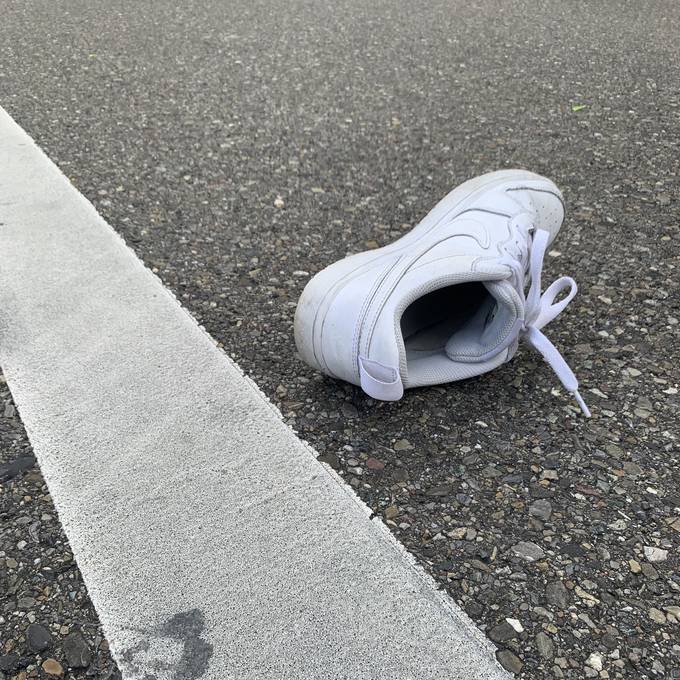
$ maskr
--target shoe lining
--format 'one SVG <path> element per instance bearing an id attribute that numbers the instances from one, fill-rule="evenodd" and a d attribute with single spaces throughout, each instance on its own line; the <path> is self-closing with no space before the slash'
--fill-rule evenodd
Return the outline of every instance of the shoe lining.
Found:
<path id="1" fill-rule="evenodd" d="M 473 281 L 450 285 L 431 291 L 412 302 L 404 311 L 400 320 L 406 366 L 404 374 L 408 386 L 426 385 L 463 379 L 491 369 L 504 361 L 508 353 L 503 351 L 517 326 L 517 310 L 504 282 L 484 281 Z"/>
<path id="2" fill-rule="evenodd" d="M 401 328 L 407 360 L 443 352 L 448 342 L 453 335 L 464 328 L 478 313 L 481 307 L 488 307 L 488 315 L 496 306 L 496 302 L 482 282 L 476 281 L 447 286 L 430 292 L 410 304 L 401 316 Z"/>

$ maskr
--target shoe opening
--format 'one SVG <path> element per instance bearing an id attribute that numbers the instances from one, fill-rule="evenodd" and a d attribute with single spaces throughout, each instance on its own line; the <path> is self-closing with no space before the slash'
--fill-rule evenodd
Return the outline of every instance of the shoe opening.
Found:
<path id="1" fill-rule="evenodd" d="M 518 329 L 516 304 L 509 286 L 499 281 L 475 281 L 446 286 L 432 291 L 410 303 L 401 316 L 400 324 L 410 382 L 432 382 L 425 375 L 437 375 L 438 381 L 451 380 L 476 374 L 477 370 L 468 365 L 492 360 L 505 347 L 509 345 L 508 339 Z"/>

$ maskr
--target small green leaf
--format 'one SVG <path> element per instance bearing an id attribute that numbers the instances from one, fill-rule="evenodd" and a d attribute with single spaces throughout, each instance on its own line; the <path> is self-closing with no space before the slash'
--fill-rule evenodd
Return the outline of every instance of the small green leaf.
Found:
<path id="1" fill-rule="evenodd" d="M 572 112 L 577 112 L 587 108 L 587 105 L 583 104 L 573 104 L 571 108 Z"/>

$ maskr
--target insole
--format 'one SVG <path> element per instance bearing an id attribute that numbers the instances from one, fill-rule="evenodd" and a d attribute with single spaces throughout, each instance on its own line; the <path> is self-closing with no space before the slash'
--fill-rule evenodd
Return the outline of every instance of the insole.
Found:
<path id="1" fill-rule="evenodd" d="M 409 305 L 402 315 L 401 326 L 407 357 L 442 351 L 452 335 L 465 326 L 475 315 L 482 306 L 495 301 L 482 282 L 471 282 L 449 286 L 430 292 Z"/>

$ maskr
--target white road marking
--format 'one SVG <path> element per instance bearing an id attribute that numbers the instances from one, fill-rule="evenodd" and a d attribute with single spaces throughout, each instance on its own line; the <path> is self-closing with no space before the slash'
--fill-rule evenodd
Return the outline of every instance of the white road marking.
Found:
<path id="1" fill-rule="evenodd" d="M 5 111 L 0 109 L 0 361 L 88 588 L 124 677 L 139 680 L 236 679 L 498 679 L 510 677 L 496 664 L 490 645 L 458 607 L 442 594 L 353 493 L 283 422 L 278 412 L 189 315 Z"/>

